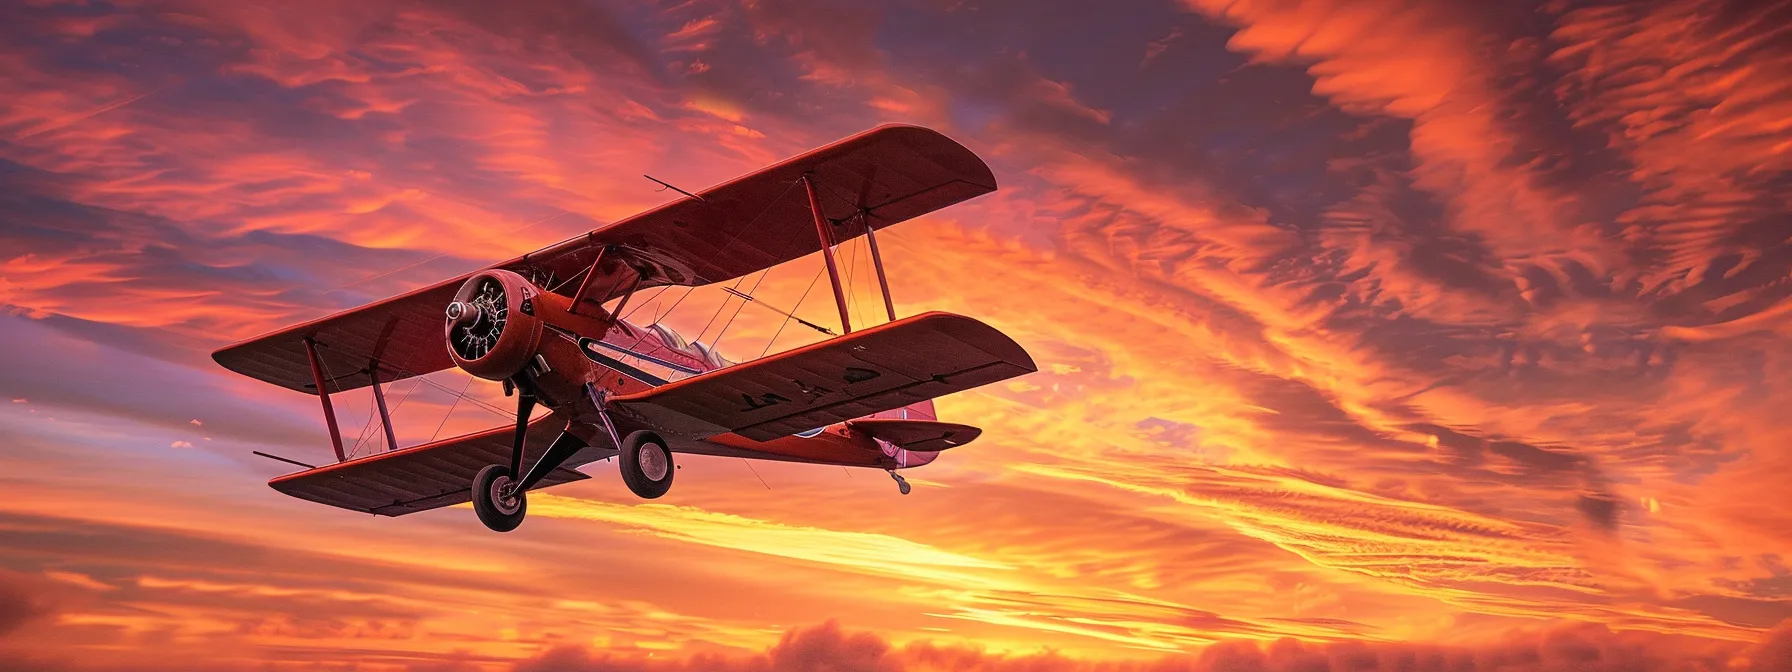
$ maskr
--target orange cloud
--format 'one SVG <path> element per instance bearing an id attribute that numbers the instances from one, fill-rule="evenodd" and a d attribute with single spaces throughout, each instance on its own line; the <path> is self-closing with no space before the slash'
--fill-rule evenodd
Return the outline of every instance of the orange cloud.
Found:
<path id="1" fill-rule="evenodd" d="M 1786 453 L 1788 254 L 1783 234 L 1785 54 L 1770 10 L 1716 11 L 1699 2 L 1523 12 L 1473 3 L 1190 1 L 1187 13 L 1136 7 L 1057 23 L 1029 4 L 812 9 L 775 2 L 626 8 L 548 0 L 500 10 L 477 3 L 351 2 L 306 10 L 192 2 L 159 13 L 38 3 L 0 9 L 0 23 L 27 34 L 0 51 L 0 303 L 5 498 L 0 510 L 0 588 L 12 639 L 68 650 L 63 666 L 137 664 L 147 652 L 217 666 L 578 669 L 1130 669 L 1249 669 L 1455 667 L 1776 669 L 1787 614 Z M 663 506 L 624 500 L 609 470 L 538 499 L 530 525 L 500 540 L 481 535 L 463 509 L 375 521 L 278 497 L 261 484 L 285 467 L 245 456 L 253 448 L 314 460 L 325 454 L 313 400 L 227 376 L 203 357 L 215 345 L 452 275 L 633 213 L 667 199 L 641 172 L 695 190 L 893 116 L 943 128 L 992 161 L 1003 191 L 880 235 L 900 312 L 939 308 L 980 317 L 1020 339 L 1042 365 L 1037 375 L 939 401 L 942 415 L 984 426 L 985 437 L 914 474 L 916 495 L 897 501 L 881 474 L 691 457 Z M 640 296 L 638 312 L 744 359 L 822 337 L 713 289 Z M 402 444 L 502 423 L 498 391 L 450 371 L 389 387 Z M 825 325 L 836 319 L 813 257 L 742 281 L 760 300 Z M 882 315 L 862 241 L 840 248 L 857 325 Z M 358 455 L 383 448 L 368 399 L 346 394 L 338 405 Z M 844 617 L 878 636 L 794 626 Z M 1508 633 L 1545 617 L 1597 624 Z"/>
<path id="2" fill-rule="evenodd" d="M 708 655 L 679 660 L 655 660 L 644 656 L 586 651 L 575 648 L 559 649 L 517 666 L 518 672 L 557 670 L 572 672 L 715 670 L 764 670 L 776 672 L 823 669 L 844 669 L 890 671 L 947 669 L 982 672 L 1037 670 L 1080 672 L 1087 670 L 1172 670 L 1192 672 L 1217 672 L 1223 670 L 1261 670 L 1265 672 L 1324 669 L 1381 670 L 1508 670 L 1514 672 L 1570 669 L 1621 672 L 1660 669 L 1778 670 L 1791 663 L 1788 631 L 1783 628 L 1761 644 L 1747 647 L 1709 647 L 1664 637 L 1652 638 L 1625 637 L 1599 627 L 1560 626 L 1508 633 L 1499 640 L 1474 646 L 1446 647 L 1400 644 L 1367 644 L 1359 642 L 1312 646 L 1285 640 L 1266 647 L 1247 643 L 1220 644 L 1192 657 L 1166 659 L 1152 663 L 1115 665 L 1048 654 L 1024 656 L 992 655 L 976 649 L 919 642 L 898 648 L 870 633 L 845 631 L 833 623 L 789 632 L 776 644 L 757 656 Z"/>

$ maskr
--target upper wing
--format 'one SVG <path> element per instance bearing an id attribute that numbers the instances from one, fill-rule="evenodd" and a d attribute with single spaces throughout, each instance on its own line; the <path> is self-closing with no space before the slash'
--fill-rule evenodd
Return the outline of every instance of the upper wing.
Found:
<path id="1" fill-rule="evenodd" d="M 929 312 L 642 392 L 613 398 L 611 405 L 663 430 L 699 439 L 730 432 L 758 441 L 766 441 L 1036 371 L 1029 354 L 1004 334 L 971 318 L 939 312 Z"/>
<path id="2" fill-rule="evenodd" d="M 268 485 L 284 494 L 337 507 L 378 515 L 397 516 L 471 501 L 471 483 L 480 469 L 493 464 L 508 464 L 515 427 L 503 426 L 471 434 L 424 444 L 298 472 L 273 479 Z M 566 425 L 565 418 L 552 413 L 530 422 L 523 465 L 534 463 Z M 566 466 L 550 472 L 537 488 L 584 479 L 589 477 Z"/>
<path id="3" fill-rule="evenodd" d="M 700 192 L 699 199 L 685 198 L 495 266 L 536 278 L 570 279 L 585 273 L 599 253 L 607 248 L 592 300 L 602 303 L 619 296 L 639 273 L 642 288 L 669 284 L 698 285 L 722 281 L 802 257 L 820 250 L 801 177 L 809 174 L 824 212 L 833 223 L 837 242 L 966 200 L 996 189 L 992 173 L 974 153 L 934 130 L 887 124 Z M 440 313 L 468 274 L 405 294 L 271 333 L 217 350 L 212 357 L 230 370 L 295 390 L 317 394 L 303 340 L 313 339 L 331 393 L 365 386 L 376 368 L 381 381 L 392 381 L 449 367 Z"/>

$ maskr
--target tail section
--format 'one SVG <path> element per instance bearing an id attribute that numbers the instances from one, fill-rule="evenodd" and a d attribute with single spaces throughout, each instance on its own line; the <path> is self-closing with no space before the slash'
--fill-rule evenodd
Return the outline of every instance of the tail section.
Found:
<path id="1" fill-rule="evenodd" d="M 979 437 L 981 429 L 965 425 L 938 421 L 931 399 L 847 422 L 849 426 L 872 437 L 885 455 L 895 461 L 898 469 L 925 465 L 937 459 L 940 452 L 966 444 Z"/>
<path id="2" fill-rule="evenodd" d="M 897 408 L 872 414 L 868 417 L 873 419 L 934 420 L 939 419 L 935 410 L 933 399 L 928 399 Z"/>

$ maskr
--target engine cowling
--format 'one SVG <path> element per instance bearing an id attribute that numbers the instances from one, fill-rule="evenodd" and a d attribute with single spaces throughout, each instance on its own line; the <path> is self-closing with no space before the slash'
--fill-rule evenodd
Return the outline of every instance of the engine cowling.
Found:
<path id="1" fill-rule="evenodd" d="M 513 376 L 523 369 L 537 353 L 544 330 L 544 322 L 537 315 L 541 290 L 515 272 L 493 269 L 476 273 L 463 284 L 448 307 L 445 329 L 449 354 L 456 365 L 474 376 L 491 380 L 503 380 Z"/>

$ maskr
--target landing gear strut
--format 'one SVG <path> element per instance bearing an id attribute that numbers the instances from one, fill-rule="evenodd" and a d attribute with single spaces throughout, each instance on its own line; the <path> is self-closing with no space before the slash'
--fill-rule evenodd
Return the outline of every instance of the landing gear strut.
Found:
<path id="1" fill-rule="evenodd" d="M 475 478 L 472 487 L 472 502 L 477 516 L 490 530 L 508 532 L 519 526 L 526 513 L 526 492 L 588 444 L 569 432 L 562 432 L 526 473 L 522 471 L 529 417 L 536 403 L 536 396 L 529 386 L 518 384 L 519 398 L 512 454 L 508 465 L 496 464 L 484 467 Z"/>
<path id="2" fill-rule="evenodd" d="M 472 501 L 477 516 L 490 530 L 502 532 L 512 531 L 521 523 L 526 511 L 525 488 L 519 487 L 522 460 L 529 417 L 536 403 L 536 397 L 531 389 L 518 385 L 519 397 L 512 455 L 508 465 L 490 465 L 481 470 L 476 476 L 472 485 Z"/>
<path id="3" fill-rule="evenodd" d="M 907 495 L 911 492 L 911 486 L 904 477 L 899 474 L 894 470 L 888 470 L 887 473 L 897 482 L 900 494 Z"/>

